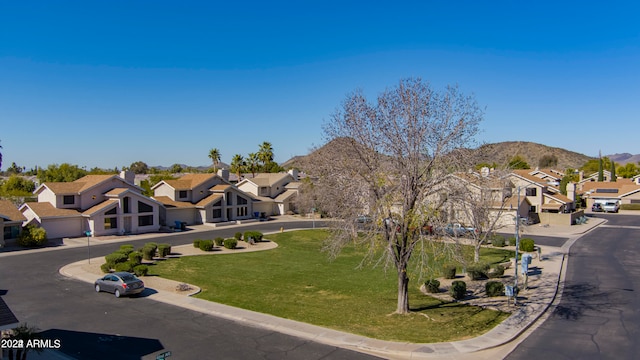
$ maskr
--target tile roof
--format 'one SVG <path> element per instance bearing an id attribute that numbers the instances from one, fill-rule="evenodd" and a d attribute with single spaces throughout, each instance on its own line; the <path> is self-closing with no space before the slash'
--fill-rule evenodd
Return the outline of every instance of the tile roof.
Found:
<path id="1" fill-rule="evenodd" d="M 13 221 L 25 221 L 26 219 L 22 213 L 11 201 L 7 200 L 0 200 L 0 213 L 6 220 Z"/>
<path id="2" fill-rule="evenodd" d="M 83 187 L 83 184 L 79 183 L 71 182 L 45 182 L 38 188 L 46 187 L 56 194 L 78 194 Z"/>
<path id="3" fill-rule="evenodd" d="M 83 177 L 72 182 L 45 182 L 40 186 L 45 186 L 50 189 L 57 194 L 78 194 L 83 192 L 101 183 L 113 178 L 125 181 L 117 175 L 87 175 Z"/>
<path id="4" fill-rule="evenodd" d="M 277 202 L 283 202 L 287 200 L 298 193 L 294 190 L 286 190 L 285 192 L 277 196 L 274 200 Z"/>
<path id="5" fill-rule="evenodd" d="M 164 180 L 164 182 L 172 187 L 177 190 L 189 190 L 193 189 L 199 185 L 216 177 L 219 177 L 215 174 L 187 174 L 176 180 Z"/>
<path id="6" fill-rule="evenodd" d="M 291 177 L 291 175 L 287 173 L 259 173 L 254 177 L 248 180 L 259 186 L 273 186 L 273 185 L 286 177 Z"/>
<path id="7" fill-rule="evenodd" d="M 91 215 L 95 213 L 105 209 L 115 204 L 117 205 L 118 201 L 117 199 L 111 199 L 104 201 L 86 210 L 81 214 L 86 215 Z"/>
<path id="8" fill-rule="evenodd" d="M 110 195 L 113 196 L 117 196 L 130 190 L 129 188 L 115 188 L 104 194 L 108 196 Z"/>
<path id="9" fill-rule="evenodd" d="M 174 201 L 170 197 L 166 196 L 155 196 L 157 197 L 153 197 L 153 199 L 159 202 L 168 208 L 193 208 L 196 206 L 195 205 L 189 202 Z"/>
<path id="10" fill-rule="evenodd" d="M 212 194 L 198 202 L 196 205 L 198 207 L 203 207 L 215 202 L 223 198 L 224 197 L 220 194 Z"/>
<path id="11" fill-rule="evenodd" d="M 22 205 L 21 209 L 26 206 L 30 208 L 39 218 L 62 217 L 80 216 L 81 215 L 77 210 L 69 209 L 57 209 L 51 204 L 47 202 L 29 202 Z"/>
<path id="12" fill-rule="evenodd" d="M 632 182 L 587 182 L 583 184 L 581 193 L 585 193 L 591 191 L 591 197 L 598 196 L 600 195 L 606 197 L 617 197 L 640 191 L 640 186 Z M 600 189 L 618 190 L 614 193 L 612 192 L 598 192 L 599 188 Z"/>
<path id="13" fill-rule="evenodd" d="M 219 192 L 223 192 L 229 188 L 233 186 L 229 184 L 218 184 L 209 189 L 210 191 Z"/>

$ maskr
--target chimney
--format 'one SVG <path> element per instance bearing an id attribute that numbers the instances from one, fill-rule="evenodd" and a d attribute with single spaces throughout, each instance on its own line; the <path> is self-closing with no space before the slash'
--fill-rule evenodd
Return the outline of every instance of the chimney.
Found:
<path id="1" fill-rule="evenodd" d="M 127 182 L 131 184 L 134 184 L 135 178 L 135 173 L 131 171 L 121 171 L 119 175 L 119 176 Z"/>
<path id="2" fill-rule="evenodd" d="M 567 196 L 568 198 L 575 203 L 576 199 L 576 184 L 572 182 L 571 182 L 566 185 Z"/>
<path id="3" fill-rule="evenodd" d="M 219 169 L 217 173 L 217 175 L 221 177 L 224 180 L 228 182 L 229 180 L 229 170 L 227 169 Z"/>
<path id="4" fill-rule="evenodd" d="M 582 182 L 584 179 L 584 171 L 579 171 L 579 182 Z"/>
<path id="5" fill-rule="evenodd" d="M 294 181 L 299 181 L 298 172 L 298 170 L 296 169 L 291 169 L 287 172 L 294 178 Z"/>

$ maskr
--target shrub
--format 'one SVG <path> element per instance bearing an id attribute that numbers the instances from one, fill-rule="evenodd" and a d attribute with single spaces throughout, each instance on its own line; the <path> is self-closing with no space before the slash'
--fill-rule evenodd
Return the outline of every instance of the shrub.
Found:
<path id="1" fill-rule="evenodd" d="M 224 247 L 228 249 L 235 249 L 237 246 L 238 242 L 235 238 L 231 238 L 229 239 L 225 239 L 224 242 Z"/>
<path id="2" fill-rule="evenodd" d="M 428 293 L 438 293 L 439 291 L 440 283 L 438 280 L 434 279 L 430 279 L 426 281 L 425 282 L 425 288 Z"/>
<path id="3" fill-rule="evenodd" d="M 536 249 L 535 248 L 534 240 L 529 238 L 524 238 L 520 240 L 519 249 L 520 250 L 524 252 L 532 252 Z"/>
<path id="4" fill-rule="evenodd" d="M 500 277 L 504 275 L 505 269 L 503 265 L 498 264 L 493 270 L 487 273 L 488 277 L 491 278 L 496 278 Z"/>
<path id="5" fill-rule="evenodd" d="M 258 242 L 262 241 L 263 235 L 261 232 L 257 231 L 246 231 L 244 234 L 244 241 L 249 242 L 250 242 L 251 239 L 253 239 L 253 241 Z"/>
<path id="6" fill-rule="evenodd" d="M 164 258 L 171 253 L 171 245 L 169 244 L 162 244 L 158 245 L 158 251 L 159 257 Z"/>
<path id="7" fill-rule="evenodd" d="M 504 247 L 506 244 L 505 239 L 502 235 L 494 234 L 491 240 L 492 245 L 495 247 Z"/>
<path id="8" fill-rule="evenodd" d="M 477 263 L 471 265 L 467 267 L 467 273 L 471 280 L 479 280 L 483 279 L 487 277 L 487 273 L 490 267 L 488 264 L 481 263 Z"/>
<path id="9" fill-rule="evenodd" d="M 510 237 L 508 241 L 509 241 L 509 246 L 515 246 L 516 244 L 516 238 L 514 237 Z"/>
<path id="10" fill-rule="evenodd" d="M 149 247 L 155 249 L 153 250 L 157 250 L 158 246 L 158 244 L 154 242 L 149 242 L 144 245 L 144 247 Z"/>
<path id="11" fill-rule="evenodd" d="M 132 272 L 134 267 L 134 266 L 132 263 L 128 262 L 124 262 L 120 263 L 116 263 L 115 267 L 115 271 L 120 272 Z"/>
<path id="12" fill-rule="evenodd" d="M 449 264 L 445 264 L 443 267 L 443 277 L 446 279 L 455 279 L 456 275 L 456 265 Z"/>
<path id="13" fill-rule="evenodd" d="M 200 242 L 203 240 L 199 239 L 197 239 L 193 241 L 193 247 L 195 248 L 199 248 L 200 246 Z"/>
<path id="14" fill-rule="evenodd" d="M 143 254 L 140 252 L 136 251 L 132 251 L 128 256 L 128 260 L 133 264 L 137 264 L 135 265 L 141 264 L 142 258 L 143 258 Z"/>
<path id="15" fill-rule="evenodd" d="M 105 256 L 105 259 L 107 263 L 115 265 L 115 264 L 120 263 L 126 262 L 128 260 L 128 256 L 123 253 L 119 252 L 115 252 Z"/>
<path id="16" fill-rule="evenodd" d="M 454 299 L 459 300 L 463 299 L 465 297 L 466 293 L 466 288 L 467 290 L 466 284 L 464 281 L 456 280 L 457 281 L 453 281 L 450 290 L 450 294 Z"/>
<path id="17" fill-rule="evenodd" d="M 239 241 L 242 240 L 242 234 L 241 232 L 237 232 L 234 234 L 234 238 Z"/>
<path id="18" fill-rule="evenodd" d="M 640 204 L 635 203 L 633 204 L 621 204 L 620 206 L 620 210 L 640 210 Z"/>
<path id="19" fill-rule="evenodd" d="M 100 268 L 101 268 L 102 272 L 107 273 L 109 273 L 110 272 L 112 268 L 111 264 L 107 263 L 103 263 L 105 264 L 102 264 Z"/>
<path id="20" fill-rule="evenodd" d="M 146 276 L 148 273 L 148 266 L 146 265 L 138 265 L 133 267 L 133 271 L 136 276 Z"/>
<path id="21" fill-rule="evenodd" d="M 224 242 L 224 238 L 220 237 L 216 237 L 214 240 L 216 246 L 223 246 Z"/>
<path id="22" fill-rule="evenodd" d="M 213 241 L 211 240 L 201 240 L 199 246 L 200 250 L 205 251 L 212 251 L 214 247 Z"/>
<path id="23" fill-rule="evenodd" d="M 48 240 L 47 238 L 46 229 L 32 225 L 29 225 L 25 228 L 24 228 L 18 237 L 17 244 L 24 247 L 31 247 L 42 246 L 46 244 Z"/>
<path id="24" fill-rule="evenodd" d="M 500 296 L 504 295 L 504 284 L 498 281 L 488 281 L 485 285 L 485 289 L 487 296 L 492 297 Z"/>
<path id="25" fill-rule="evenodd" d="M 145 245 L 141 250 L 143 257 L 144 260 L 152 260 L 156 253 L 156 248 L 154 247 L 149 246 Z"/>
<path id="26" fill-rule="evenodd" d="M 124 253 L 127 255 L 134 251 L 134 246 L 129 244 L 125 244 L 120 246 L 119 250 L 115 251 L 118 252 Z"/>

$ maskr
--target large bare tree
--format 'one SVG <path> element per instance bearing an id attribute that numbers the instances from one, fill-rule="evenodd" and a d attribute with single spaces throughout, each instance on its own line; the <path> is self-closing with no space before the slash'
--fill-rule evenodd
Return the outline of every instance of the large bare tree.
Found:
<path id="1" fill-rule="evenodd" d="M 432 197 L 447 174 L 457 169 L 457 165 L 467 152 L 460 150 L 472 143 L 483 115 L 473 96 L 465 96 L 455 87 L 448 87 L 438 92 L 423 80 L 414 78 L 401 80 L 397 85 L 382 92 L 375 102 L 370 102 L 360 90 L 350 93 L 323 128 L 329 144 L 311 154 L 308 166 L 309 173 L 317 177 L 318 207 L 330 216 L 344 220 L 332 236 L 326 248 L 336 255 L 344 245 L 360 242 L 368 247 L 370 256 L 377 255 L 382 248 L 384 255 L 380 259 L 397 270 L 397 288 L 398 292 L 396 313 L 405 314 L 410 312 L 408 294 L 409 277 L 407 270 L 411 256 L 425 238 L 422 229 L 437 218 L 441 202 L 426 200 Z"/>

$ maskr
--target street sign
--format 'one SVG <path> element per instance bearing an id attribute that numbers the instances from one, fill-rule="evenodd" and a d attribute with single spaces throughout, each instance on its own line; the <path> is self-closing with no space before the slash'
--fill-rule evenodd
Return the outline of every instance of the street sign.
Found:
<path id="1" fill-rule="evenodd" d="M 506 286 L 505 287 L 505 295 L 508 297 L 512 297 L 514 296 L 513 291 L 513 286 L 508 285 Z"/>
<path id="2" fill-rule="evenodd" d="M 171 356 L 171 352 L 170 351 L 166 351 L 168 352 L 165 352 L 156 356 L 156 360 L 162 360 L 166 359 L 166 358 Z"/>

